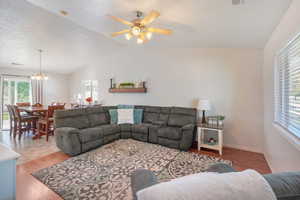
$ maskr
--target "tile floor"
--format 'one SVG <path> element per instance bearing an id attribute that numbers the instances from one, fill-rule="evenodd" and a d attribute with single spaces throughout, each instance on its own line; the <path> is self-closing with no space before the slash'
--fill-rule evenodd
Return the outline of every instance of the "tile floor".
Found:
<path id="1" fill-rule="evenodd" d="M 60 150 L 56 147 L 54 137 L 49 137 L 49 141 L 47 142 L 44 136 L 40 139 L 32 140 L 33 135 L 31 134 L 26 133 L 26 134 L 22 136 L 20 140 L 18 138 L 14 138 L 10 136 L 9 131 L 1 131 L 0 134 L 0 143 L 1 143 L 9 147 L 20 154 L 21 154 L 21 156 L 17 161 L 17 165 L 22 164 L 27 162 L 47 155 L 58 151 Z"/>

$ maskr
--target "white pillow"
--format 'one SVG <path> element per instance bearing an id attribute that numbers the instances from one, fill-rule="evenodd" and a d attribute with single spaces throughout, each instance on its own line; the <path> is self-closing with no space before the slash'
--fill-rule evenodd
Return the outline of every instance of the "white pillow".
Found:
<path id="1" fill-rule="evenodd" d="M 208 200 L 276 200 L 275 194 L 273 193 L 272 189 L 265 179 L 260 174 L 253 170 L 245 170 L 247 171 L 220 174 L 214 173 L 202 173 L 191 175 L 176 179 L 172 181 L 161 183 L 141 190 L 137 192 L 137 200 L 201 200 L 199 199 Z"/>
<path id="2" fill-rule="evenodd" d="M 122 124 L 126 123 L 133 124 L 134 122 L 134 113 L 133 109 L 117 109 L 118 115 L 118 124 Z"/>

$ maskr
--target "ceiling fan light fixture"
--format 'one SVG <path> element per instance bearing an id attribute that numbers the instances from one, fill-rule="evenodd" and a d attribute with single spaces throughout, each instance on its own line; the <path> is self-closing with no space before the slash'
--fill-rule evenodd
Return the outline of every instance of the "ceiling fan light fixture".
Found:
<path id="1" fill-rule="evenodd" d="M 146 37 L 149 41 L 152 37 L 152 32 L 147 32 L 146 35 Z"/>
<path id="2" fill-rule="evenodd" d="M 143 44 L 144 42 L 145 41 L 140 38 L 137 38 L 137 44 Z"/>
<path id="3" fill-rule="evenodd" d="M 120 35 L 125 34 L 125 39 L 129 40 L 133 37 L 137 37 L 137 43 L 140 44 L 147 42 L 152 38 L 153 33 L 158 34 L 165 35 L 169 35 L 173 32 L 171 30 L 167 29 L 158 28 L 148 27 L 154 20 L 160 16 L 160 13 L 156 11 L 152 10 L 148 15 L 143 18 L 140 17 L 143 15 L 139 10 L 137 13 L 137 18 L 131 21 L 124 20 L 118 17 L 113 16 L 109 16 L 116 21 L 126 25 L 129 26 L 129 29 L 121 30 L 122 31 L 111 33 L 112 37 L 115 37 Z"/>
<path id="4" fill-rule="evenodd" d="M 141 31 L 140 27 L 136 26 L 133 26 L 131 32 L 132 30 L 132 34 L 135 36 L 138 36 L 141 32 Z"/>
<path id="5" fill-rule="evenodd" d="M 127 33 L 126 35 L 125 33 L 125 37 L 128 41 L 129 40 L 132 38 L 132 34 L 131 33 Z"/>

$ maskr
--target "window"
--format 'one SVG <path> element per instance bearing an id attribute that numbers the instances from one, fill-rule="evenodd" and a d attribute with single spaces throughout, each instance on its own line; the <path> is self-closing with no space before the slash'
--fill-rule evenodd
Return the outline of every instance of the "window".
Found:
<path id="1" fill-rule="evenodd" d="M 84 99 L 82 100 L 84 100 L 89 97 L 92 97 L 93 101 L 96 102 L 98 101 L 98 80 L 83 80 L 82 83 L 82 94 Z"/>
<path id="2" fill-rule="evenodd" d="M 291 133 L 300 138 L 300 35 L 293 40 L 283 49 L 279 53 L 276 58 L 275 81 L 275 122 L 281 126 L 286 129 Z"/>

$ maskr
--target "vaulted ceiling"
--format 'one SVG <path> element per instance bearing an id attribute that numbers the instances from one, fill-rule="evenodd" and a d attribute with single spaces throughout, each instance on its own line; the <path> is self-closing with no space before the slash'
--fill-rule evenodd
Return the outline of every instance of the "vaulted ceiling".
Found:
<path id="1" fill-rule="evenodd" d="M 170 36 L 155 35 L 150 43 L 145 44 L 145 48 L 149 47 L 154 48 L 170 47 L 197 48 L 209 47 L 226 48 L 263 48 L 272 32 L 289 6 L 292 0 L 245 0 L 245 4 L 236 6 L 232 5 L 231 0 L 88 0 L 70 0 L 66 1 L 60 0 L 0 0 L 0 66 L 11 66 L 12 62 L 24 64 L 19 68 L 28 69 L 38 69 L 38 54 L 36 49 L 44 49 L 44 65 L 47 71 L 52 71 L 64 73 L 69 73 L 80 67 L 85 66 L 88 60 L 95 55 L 91 52 L 104 53 L 114 46 L 136 46 L 135 42 L 126 40 L 121 36 L 117 38 L 111 38 L 109 34 L 127 27 L 114 21 L 107 17 L 107 14 L 118 16 L 128 20 L 135 19 L 135 11 L 139 10 L 147 13 L 153 9 L 159 11 L 162 15 L 153 23 L 156 27 L 171 28 L 175 33 Z M 68 15 L 62 16 L 60 10 L 68 11 Z"/>
<path id="2" fill-rule="evenodd" d="M 290 0 L 245 0 L 245 4 L 239 5 L 232 5 L 232 0 L 91 0 L 87 1 L 81 0 L 70 0 L 66 1 L 58 0 L 27 0 L 30 2 L 54 13 L 58 15 L 60 10 L 65 10 L 70 14 L 65 17 L 89 29 L 108 36 L 112 32 L 120 30 L 126 26 L 113 21 L 105 15 L 109 14 L 114 15 L 130 20 L 135 18 L 135 11 L 139 10 L 145 13 L 147 13 L 153 9 L 157 10 L 161 13 L 161 17 L 153 23 L 154 26 L 171 28 L 174 32 L 173 36 L 169 37 L 165 36 L 159 36 L 155 37 L 156 41 L 148 45 L 161 46 L 184 47 L 249 47 L 262 48 L 266 42 L 271 33 L 290 4 Z M 115 39 L 127 44 L 123 36 Z"/>

